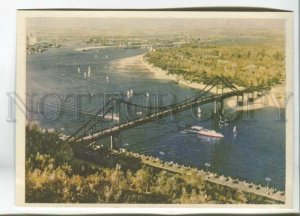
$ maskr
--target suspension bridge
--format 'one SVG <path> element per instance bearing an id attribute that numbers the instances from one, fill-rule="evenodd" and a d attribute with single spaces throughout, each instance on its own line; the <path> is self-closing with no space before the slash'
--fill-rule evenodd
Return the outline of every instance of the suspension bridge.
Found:
<path id="1" fill-rule="evenodd" d="M 214 103 L 214 113 L 222 112 L 224 99 L 236 96 L 239 105 L 242 105 L 246 93 L 249 101 L 253 101 L 254 95 L 262 95 L 265 90 L 269 90 L 269 87 L 261 86 L 257 86 L 240 89 L 223 77 L 216 77 L 212 79 L 201 89 L 193 96 L 178 103 L 167 106 L 159 106 L 159 104 L 151 105 L 146 102 L 145 104 L 137 104 L 128 99 L 118 99 L 110 98 L 103 107 L 94 114 L 91 115 L 91 118 L 70 136 L 66 138 L 66 141 L 73 142 L 80 142 L 87 141 L 92 142 L 102 138 L 110 136 L 111 138 L 111 148 L 113 148 L 113 136 L 125 130 L 157 120 L 204 104 L 210 103 Z M 128 110 L 139 110 L 140 115 L 130 119 L 126 118 L 122 118 L 120 110 L 122 105 Z M 107 125 L 107 119 L 112 119 L 111 124 Z M 214 88 L 218 91 L 216 93 L 212 92 Z M 118 119 L 116 122 L 116 113 L 118 113 Z"/>

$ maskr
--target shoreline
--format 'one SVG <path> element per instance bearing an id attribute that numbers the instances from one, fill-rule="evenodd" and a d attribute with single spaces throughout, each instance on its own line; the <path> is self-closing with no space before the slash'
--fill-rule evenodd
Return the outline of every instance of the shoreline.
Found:
<path id="1" fill-rule="evenodd" d="M 74 51 L 91 51 L 97 49 L 102 49 L 111 48 L 114 46 L 92 46 L 90 47 L 76 48 L 75 47 Z"/>
<path id="2" fill-rule="evenodd" d="M 151 46 L 151 44 L 142 44 L 138 45 L 105 45 L 93 46 L 85 47 L 75 48 L 74 51 L 91 51 L 97 49 L 101 49 L 116 48 L 120 48 L 133 47 L 137 48 L 140 47 Z"/>
<path id="3" fill-rule="evenodd" d="M 181 77 L 175 76 L 177 75 L 167 74 L 169 72 L 157 67 L 150 63 L 145 60 L 145 54 L 141 54 L 135 56 L 119 59 L 111 62 L 111 67 L 118 69 L 130 69 L 135 68 L 140 69 L 144 69 L 148 70 L 152 77 L 156 79 L 173 81 L 182 86 L 195 89 L 202 89 L 207 85 L 200 83 L 190 82 L 185 80 Z M 279 94 L 284 93 L 284 87 L 286 86 L 282 85 L 273 86 L 269 92 L 265 96 L 256 98 L 251 104 L 245 105 L 247 103 L 247 99 L 248 98 L 244 97 L 244 105 L 239 107 L 241 109 L 253 110 L 262 109 L 265 107 L 282 108 L 280 104 L 283 104 L 281 100 L 283 96 Z M 228 98 L 230 99 L 225 100 L 225 104 L 230 108 L 236 108 L 236 99 L 232 98 Z M 215 92 L 217 91 L 216 87 L 211 89 L 211 92 Z M 226 88 L 222 91 L 227 92 L 231 90 L 231 89 Z M 243 87 L 236 87 L 239 89 L 243 89 Z M 275 97 L 277 93 L 280 96 Z"/>
<path id="4" fill-rule="evenodd" d="M 120 150 L 115 152 L 123 154 L 127 157 L 130 156 L 140 159 L 142 164 L 152 167 L 169 172 L 176 173 L 182 175 L 192 175 L 197 176 L 207 182 L 227 187 L 232 189 L 236 189 L 244 192 L 254 194 L 258 196 L 267 198 L 278 202 L 285 203 L 285 198 L 284 191 L 275 188 L 269 187 L 264 186 L 260 184 L 257 184 L 236 178 L 228 176 L 221 175 L 215 172 L 211 171 L 206 171 L 202 169 L 194 167 L 186 166 L 184 165 L 162 160 L 157 157 L 146 155 L 139 153 L 125 150 L 125 151 Z"/>

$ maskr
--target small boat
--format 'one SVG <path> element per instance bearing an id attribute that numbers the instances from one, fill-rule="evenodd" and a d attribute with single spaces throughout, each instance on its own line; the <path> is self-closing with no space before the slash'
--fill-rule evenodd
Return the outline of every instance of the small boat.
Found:
<path id="1" fill-rule="evenodd" d="M 104 117 L 104 119 L 109 120 L 115 121 L 119 121 L 120 120 L 119 115 L 115 114 L 111 115 L 112 114 L 106 114 Z M 101 117 L 103 118 L 103 115 L 102 116 L 101 114 L 96 116 Z"/>
<path id="2" fill-rule="evenodd" d="M 95 96 L 95 94 L 90 92 L 91 91 L 87 91 L 88 96 L 91 97 Z"/>
<path id="3" fill-rule="evenodd" d="M 214 138 L 222 138 L 224 137 L 223 134 L 219 133 L 214 130 L 205 129 L 205 128 L 198 126 L 192 126 L 190 130 L 191 132 L 196 133 L 203 136 Z"/>
<path id="4" fill-rule="evenodd" d="M 132 98 L 133 96 L 133 90 L 131 89 L 132 90 L 127 90 L 127 96 L 128 98 Z"/>
<path id="5" fill-rule="evenodd" d="M 237 126 L 234 126 L 233 131 L 234 134 L 237 134 L 238 132 L 237 128 L 235 127 Z"/>
<path id="6" fill-rule="evenodd" d="M 87 76 L 87 73 L 85 71 L 84 73 L 84 78 L 88 77 Z"/>
<path id="7" fill-rule="evenodd" d="M 78 73 L 80 73 L 80 67 L 77 68 Z"/>
<path id="8" fill-rule="evenodd" d="M 202 112 L 200 107 L 198 107 L 197 113 L 197 117 L 200 118 L 201 116 L 201 112 Z"/>
<path id="9" fill-rule="evenodd" d="M 224 127 L 228 126 L 227 120 L 226 119 L 223 115 L 222 113 L 219 117 L 220 117 L 219 124 L 220 127 Z"/>
<path id="10" fill-rule="evenodd" d="M 91 74 L 91 70 L 89 65 L 87 75 L 89 78 Z"/>
<path id="11" fill-rule="evenodd" d="M 220 128 L 221 127 L 225 127 L 228 126 L 228 123 L 225 121 L 220 120 L 219 123 Z"/>

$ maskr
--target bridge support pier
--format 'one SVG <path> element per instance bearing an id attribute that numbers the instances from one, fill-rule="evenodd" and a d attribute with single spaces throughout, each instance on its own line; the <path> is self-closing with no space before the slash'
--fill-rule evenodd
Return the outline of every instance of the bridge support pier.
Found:
<path id="1" fill-rule="evenodd" d="M 215 100 L 214 103 L 214 114 L 218 113 L 217 112 L 217 100 Z"/>
<path id="2" fill-rule="evenodd" d="M 248 102 L 253 102 L 254 100 L 254 99 L 253 95 L 254 97 L 253 92 L 249 93 L 248 94 Z"/>
<path id="3" fill-rule="evenodd" d="M 215 100 L 214 103 L 214 112 L 213 113 L 215 114 L 222 113 L 224 105 L 224 100 L 222 99 L 220 100 Z"/>
<path id="4" fill-rule="evenodd" d="M 244 96 L 245 95 L 239 95 L 237 96 L 238 106 L 243 106 Z"/>
<path id="5" fill-rule="evenodd" d="M 110 139 L 110 146 L 111 150 L 114 150 L 114 138 L 111 134 Z"/>
<path id="6" fill-rule="evenodd" d="M 253 92 L 253 97 L 254 99 L 257 98 L 257 91 Z"/>
<path id="7" fill-rule="evenodd" d="M 262 91 L 258 91 L 257 93 L 257 97 L 261 97 L 263 94 L 263 92 Z"/>

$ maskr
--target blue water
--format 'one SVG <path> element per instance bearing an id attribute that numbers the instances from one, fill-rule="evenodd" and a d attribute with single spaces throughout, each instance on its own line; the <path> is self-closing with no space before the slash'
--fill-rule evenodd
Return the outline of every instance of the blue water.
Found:
<path id="1" fill-rule="evenodd" d="M 220 129 L 212 120 L 200 121 L 193 117 L 190 110 L 150 123 L 122 132 L 117 144 L 120 147 L 124 147 L 124 143 L 129 143 L 127 149 L 149 155 L 160 157 L 164 160 L 172 161 L 192 167 L 203 168 L 205 163 L 211 163 L 210 169 L 220 174 L 259 184 L 266 185 L 265 178 L 269 176 L 272 180 L 269 185 L 284 190 L 285 180 L 285 123 L 276 119 L 276 110 L 270 106 L 263 109 L 251 112 L 253 119 L 247 120 L 242 116 L 231 123 L 226 127 Z M 109 93 L 126 94 L 127 90 L 132 89 L 136 92 L 147 93 L 151 95 L 170 93 L 178 102 L 195 95 L 197 91 L 187 87 L 180 86 L 172 81 L 154 79 L 147 69 L 134 69 L 114 68 L 112 61 L 127 57 L 143 54 L 146 50 L 138 49 L 118 49 L 114 48 L 97 51 L 79 52 L 73 50 L 80 44 L 71 44 L 58 49 L 50 49 L 46 52 L 37 54 L 29 55 L 27 59 L 27 94 L 36 93 L 40 97 L 46 94 L 55 93 L 60 96 L 68 94 L 85 94 L 89 93 L 98 94 Z M 35 119 L 39 121 L 41 126 L 47 128 L 55 128 L 66 133 L 72 133 L 83 124 L 85 120 L 75 121 L 62 117 L 56 118 L 55 114 L 49 119 L 44 119 L 37 115 L 29 116 L 31 120 Z M 224 135 L 224 139 L 218 140 L 206 139 L 195 134 L 186 133 L 184 129 L 185 125 L 199 125 L 206 128 L 218 130 Z M 94 112 L 103 106 L 101 96 L 98 100 L 83 98 L 82 103 L 89 112 Z M 213 106 L 209 104 L 202 107 L 203 116 L 209 115 Z M 235 138 L 231 130 L 235 124 L 239 128 L 239 133 Z M 91 78 L 84 78 L 83 72 L 88 70 L 89 65 L 91 69 Z M 51 96 L 44 99 L 48 103 L 55 102 Z M 109 140 L 99 140 L 100 144 L 108 145 Z M 82 73 L 76 72 L 79 66 Z M 163 157 L 158 153 L 164 151 Z"/>

